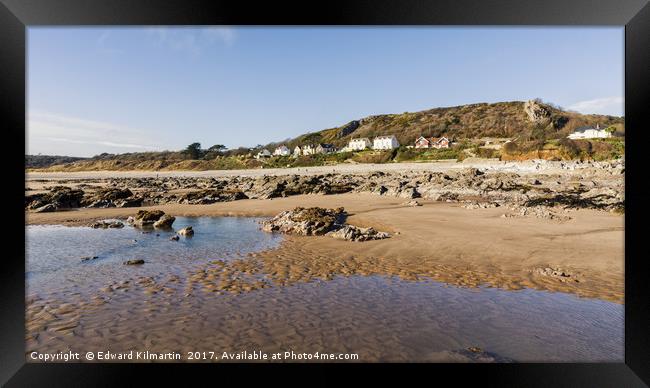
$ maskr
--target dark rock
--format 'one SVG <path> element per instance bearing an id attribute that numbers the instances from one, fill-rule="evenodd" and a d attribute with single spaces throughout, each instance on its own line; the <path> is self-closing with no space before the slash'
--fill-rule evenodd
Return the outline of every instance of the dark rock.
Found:
<path id="1" fill-rule="evenodd" d="M 135 259 L 131 260 L 128 260 L 122 263 L 125 265 L 140 265 L 145 263 L 146 262 L 142 259 Z"/>

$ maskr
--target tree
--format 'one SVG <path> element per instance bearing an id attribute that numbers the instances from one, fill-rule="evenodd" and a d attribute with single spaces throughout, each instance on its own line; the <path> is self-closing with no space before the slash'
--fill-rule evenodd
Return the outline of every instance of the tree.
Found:
<path id="1" fill-rule="evenodd" d="M 187 146 L 182 152 L 185 155 L 191 159 L 199 159 L 201 156 L 201 144 L 197 142 L 196 142 Z"/>
<path id="2" fill-rule="evenodd" d="M 220 153 L 226 150 L 227 148 L 227 147 L 221 144 L 216 144 L 218 145 L 214 145 L 209 148 L 208 147 L 208 151 L 213 152 Z"/>

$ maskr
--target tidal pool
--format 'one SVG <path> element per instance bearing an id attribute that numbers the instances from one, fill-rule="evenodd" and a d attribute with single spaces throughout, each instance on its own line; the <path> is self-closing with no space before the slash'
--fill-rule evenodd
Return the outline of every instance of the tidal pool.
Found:
<path id="1" fill-rule="evenodd" d="M 186 292 L 189 274 L 214 261 L 239 259 L 252 252 L 277 247 L 282 237 L 259 231 L 258 218 L 189 218 L 179 217 L 173 226 L 177 229 L 190 225 L 196 230 L 193 238 L 170 241 L 173 231 L 143 231 L 133 228 L 99 230 L 83 227 L 27 226 L 27 351 L 110 351 L 193 352 L 238 352 L 357 353 L 360 361 L 471 361 L 574 362 L 623 361 L 624 306 L 606 301 L 580 298 L 569 294 L 530 290 L 509 291 L 492 288 L 461 288 L 427 280 L 409 281 L 389 276 L 336 276 L 331 280 L 317 280 L 284 286 L 276 285 L 237 294 L 194 291 Z M 144 259 L 146 264 L 136 266 L 122 265 L 123 260 Z M 80 261 L 84 256 L 98 256 L 94 260 Z M 106 284 L 118 285 L 106 292 Z M 468 348 L 480 348 L 480 352 L 468 352 Z M 151 284 L 161 285 L 152 293 Z"/>

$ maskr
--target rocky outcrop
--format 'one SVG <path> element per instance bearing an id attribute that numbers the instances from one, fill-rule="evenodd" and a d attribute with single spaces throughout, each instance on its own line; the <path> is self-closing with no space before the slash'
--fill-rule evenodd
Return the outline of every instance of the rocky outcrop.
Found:
<path id="1" fill-rule="evenodd" d="M 35 213 L 52 212 L 56 211 L 59 209 L 53 204 L 47 204 L 36 208 L 33 210 Z"/>
<path id="2" fill-rule="evenodd" d="M 340 129 L 336 134 L 337 138 L 341 138 L 346 136 L 352 133 L 360 126 L 360 122 L 357 120 L 355 120 L 350 122 L 342 127 Z"/>
<path id="3" fill-rule="evenodd" d="M 117 221 L 97 221 L 90 224 L 91 229 L 92 228 L 97 229 L 106 229 L 123 228 L 124 226 L 123 222 Z"/>
<path id="4" fill-rule="evenodd" d="M 529 100 L 524 103 L 524 112 L 527 114 L 529 121 L 536 124 L 548 122 L 551 116 L 550 110 L 539 102 L 534 100 Z"/>
<path id="5" fill-rule="evenodd" d="M 184 194 L 178 199 L 178 203 L 187 204 L 209 204 L 219 202 L 233 201 L 243 199 L 248 199 L 248 196 L 239 190 L 228 190 L 206 189 L 192 192 Z"/>
<path id="6" fill-rule="evenodd" d="M 353 241 L 363 241 L 384 239 L 390 237 L 390 233 L 382 232 L 377 231 L 371 227 L 367 228 L 361 228 L 356 226 L 350 225 L 346 225 L 335 231 L 328 233 L 331 237 L 344 240 Z"/>
<path id="7" fill-rule="evenodd" d="M 244 199 L 268 199 L 298 195 L 317 194 L 327 195 L 354 192 L 401 198 L 407 201 L 419 198 L 431 201 L 459 202 L 469 207 L 498 203 L 503 206 L 540 207 L 551 209 L 592 209 L 608 211 L 624 211 L 624 159 L 605 162 L 558 162 L 535 160 L 516 164 L 516 168 L 509 162 L 489 167 L 452 169 L 442 172 L 435 171 L 387 172 L 376 171 L 368 174 L 287 175 L 248 177 L 240 176 L 227 178 L 185 177 L 141 178 L 118 178 L 96 181 L 112 189 L 98 190 L 94 187 L 86 187 L 90 193 L 64 186 L 51 187 L 49 192 L 25 196 L 25 208 L 32 211 L 55 211 L 75 206 L 78 201 L 89 207 L 155 206 L 172 203 L 203 204 Z"/>
<path id="8" fill-rule="evenodd" d="M 326 209 L 317 207 L 307 208 L 298 207 L 292 210 L 284 211 L 273 218 L 262 222 L 262 230 L 269 232 L 279 232 L 289 234 L 306 235 L 322 235 L 342 227 L 347 215 L 343 208 L 333 209 Z"/>
<path id="9" fill-rule="evenodd" d="M 37 210 L 40 212 L 44 211 L 43 209 L 49 209 L 45 211 L 52 211 L 62 209 L 77 208 L 81 206 L 84 193 L 83 190 L 75 189 L 64 186 L 57 186 L 50 188 L 50 193 L 43 193 L 30 195 L 25 197 L 25 203 L 27 208 L 31 210 Z M 45 208 L 48 204 L 52 206 Z"/>
<path id="10" fill-rule="evenodd" d="M 143 198 L 139 197 L 133 197 L 131 198 L 125 199 L 115 202 L 115 206 L 120 208 L 133 207 L 138 207 L 142 206 L 143 200 Z"/>
<path id="11" fill-rule="evenodd" d="M 269 232 L 279 232 L 287 234 L 291 234 L 307 236 L 318 235 L 328 235 L 335 238 L 352 241 L 362 241 L 382 239 L 390 237 L 388 233 L 375 231 L 373 228 L 362 228 L 345 224 L 347 214 L 343 208 L 332 209 L 318 208 L 320 207 L 304 208 L 299 207 L 292 210 L 282 212 L 273 218 L 269 220 L 262 221 L 262 230 Z"/>
<path id="12" fill-rule="evenodd" d="M 133 197 L 133 192 L 127 188 L 121 188 L 109 187 L 107 188 L 100 188 L 88 193 L 84 193 L 82 204 L 83 206 L 91 208 L 127 207 L 136 207 L 140 206 L 142 201 L 128 199 Z M 125 203 L 130 204 L 130 206 L 124 206 Z"/>
<path id="13" fill-rule="evenodd" d="M 92 208 L 104 208 L 115 207 L 115 204 L 110 200 L 100 200 L 102 199 L 95 201 L 85 207 Z"/>
<path id="14" fill-rule="evenodd" d="M 127 222 L 137 227 L 141 227 L 152 226 L 166 214 L 160 210 L 139 210 L 135 216 L 132 216 L 127 219 Z"/>

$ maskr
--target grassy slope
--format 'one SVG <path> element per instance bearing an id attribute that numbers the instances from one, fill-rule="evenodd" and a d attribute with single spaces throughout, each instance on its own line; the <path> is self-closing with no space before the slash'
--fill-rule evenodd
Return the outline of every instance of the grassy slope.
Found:
<path id="1" fill-rule="evenodd" d="M 352 138 L 365 137 L 372 138 L 379 135 L 394 134 L 403 145 L 411 144 L 419 136 L 450 136 L 459 140 L 486 137 L 516 137 L 522 139 L 561 139 L 576 128 L 585 125 L 615 126 L 619 132 L 624 132 L 622 117 L 587 115 L 564 111 L 549 105 L 543 105 L 551 114 L 548 120 L 541 124 L 531 123 L 524 110 L 524 102 L 514 101 L 489 104 L 485 103 L 433 109 L 410 113 L 377 115 L 360 119 L 355 129 L 349 131 L 349 123 L 342 126 L 305 134 L 282 143 L 291 147 L 312 143 L 332 143 L 339 147 L 343 146 Z M 393 153 L 369 152 L 351 154 L 317 155 L 295 159 L 286 157 L 274 158 L 269 161 L 261 162 L 245 157 L 220 157 L 210 160 L 184 160 L 179 152 L 158 152 L 100 156 L 95 158 L 51 166 L 40 171 L 88 171 L 111 170 L 198 170 L 255 168 L 264 165 L 270 167 L 305 166 L 339 163 L 345 161 L 382 163 L 392 161 L 429 160 L 464 157 L 459 149 L 453 150 L 430 150 L 425 153 L 402 150 Z M 521 150 L 504 156 L 514 159 L 545 157 L 553 158 L 590 157 L 589 153 L 580 154 L 579 150 L 570 154 L 559 150 L 544 152 L 529 152 L 525 144 L 520 144 Z M 609 155 L 609 151 L 602 151 L 601 155 Z M 494 157 L 490 154 L 478 156 Z"/>
<path id="2" fill-rule="evenodd" d="M 411 144 L 420 135 L 437 137 L 445 135 L 457 138 L 513 137 L 533 131 L 535 126 L 528 119 L 523 107 L 525 102 L 517 101 L 488 104 L 484 103 L 433 109 L 410 113 L 378 115 L 362 119 L 358 128 L 348 135 L 343 135 L 342 130 L 346 125 L 303 135 L 286 142 L 291 146 L 308 143 L 332 143 L 340 147 L 346 144 L 351 138 L 364 137 L 372 138 L 379 135 L 395 135 L 401 144 Z M 559 138 L 564 137 L 576 128 L 585 125 L 599 125 L 603 126 L 616 125 L 622 129 L 623 119 L 619 117 L 596 115 L 585 115 L 565 111 L 545 105 L 552 113 L 550 123 L 541 128 L 548 138 Z"/>

